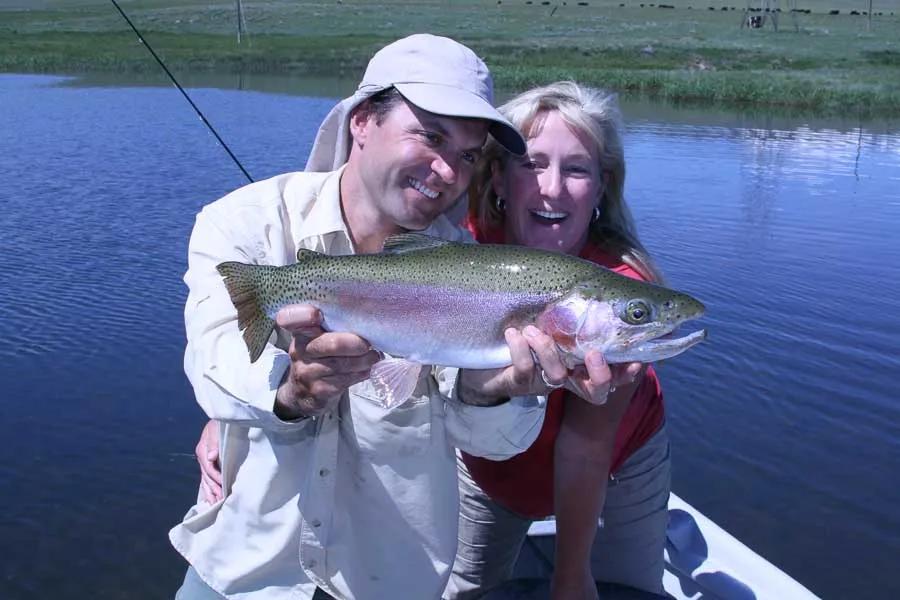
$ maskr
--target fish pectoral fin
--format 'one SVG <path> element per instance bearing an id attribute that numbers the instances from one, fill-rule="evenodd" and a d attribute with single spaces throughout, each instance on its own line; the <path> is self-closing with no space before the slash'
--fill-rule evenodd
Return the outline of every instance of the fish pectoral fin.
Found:
<path id="1" fill-rule="evenodd" d="M 381 400 L 384 408 L 391 409 L 405 402 L 413 393 L 417 384 L 422 365 L 405 359 L 388 357 L 378 362 L 372 367 L 370 375 L 373 385 Z"/>
<path id="2" fill-rule="evenodd" d="M 404 233 L 389 236 L 384 242 L 382 251 L 386 253 L 397 254 L 413 251 L 438 247 L 452 243 L 448 241 L 440 238 L 417 233 Z"/>

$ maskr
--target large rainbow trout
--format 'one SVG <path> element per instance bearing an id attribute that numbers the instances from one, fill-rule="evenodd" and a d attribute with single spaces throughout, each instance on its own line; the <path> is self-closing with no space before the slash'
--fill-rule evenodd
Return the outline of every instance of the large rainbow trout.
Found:
<path id="1" fill-rule="evenodd" d="M 321 310 L 324 330 L 355 332 L 389 357 L 373 366 L 372 376 L 388 407 L 403 402 L 412 392 L 422 365 L 440 365 L 474 369 L 487 369 L 511 365 L 511 358 L 503 330 L 533 324 L 553 338 L 569 367 L 582 363 L 589 349 L 600 350 L 609 363 L 656 361 L 678 355 L 706 337 L 704 329 L 679 338 L 664 337 L 684 322 L 702 316 L 705 306 L 688 295 L 624 276 L 585 260 L 568 255 L 515 246 L 452 243 L 419 234 L 390 236 L 380 254 L 329 256 L 301 248 L 294 265 L 272 266 L 225 262 L 217 266 L 238 313 L 238 322 L 253 362 L 258 359 L 274 330 L 274 315 L 287 304 L 308 303 Z"/>

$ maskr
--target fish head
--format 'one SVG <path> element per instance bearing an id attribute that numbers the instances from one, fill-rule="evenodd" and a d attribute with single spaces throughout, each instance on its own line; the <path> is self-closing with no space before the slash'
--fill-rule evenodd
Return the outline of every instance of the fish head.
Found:
<path id="1" fill-rule="evenodd" d="M 614 285 L 583 284 L 577 286 L 562 298 L 548 306 L 536 319 L 536 325 L 555 340 L 569 367 L 582 363 L 587 352 L 593 349 L 602 352 L 608 363 L 633 362 L 652 362 L 677 355 L 705 338 L 707 334 L 703 330 L 678 338 L 668 336 L 684 322 L 698 318 L 706 312 L 703 304 L 689 295 L 651 284 L 634 280 L 626 280 Z"/>

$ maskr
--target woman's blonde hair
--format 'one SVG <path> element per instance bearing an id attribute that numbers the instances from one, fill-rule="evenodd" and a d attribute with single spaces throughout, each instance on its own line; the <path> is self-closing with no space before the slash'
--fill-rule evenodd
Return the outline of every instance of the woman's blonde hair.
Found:
<path id="1" fill-rule="evenodd" d="M 632 216 L 623 196 L 625 169 L 624 153 L 621 136 L 621 116 L 615 96 L 600 89 L 585 87 L 569 80 L 532 89 L 517 96 L 499 108 L 501 113 L 528 138 L 537 134 L 542 123 L 542 115 L 549 111 L 557 111 L 566 123 L 576 131 L 586 135 L 595 142 L 598 151 L 600 168 L 606 179 L 599 217 L 589 224 L 589 238 L 604 251 L 617 257 L 651 281 L 662 282 L 661 274 L 639 240 Z M 470 195 L 470 212 L 476 217 L 481 230 L 503 227 L 505 215 L 497 205 L 497 197 L 493 189 L 491 178 L 492 165 L 497 164 L 503 170 L 511 155 L 491 137 L 479 164 Z"/>

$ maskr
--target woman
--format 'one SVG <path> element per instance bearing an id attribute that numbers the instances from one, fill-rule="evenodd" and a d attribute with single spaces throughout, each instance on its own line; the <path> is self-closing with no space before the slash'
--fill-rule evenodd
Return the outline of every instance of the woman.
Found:
<path id="1" fill-rule="evenodd" d="M 648 367 L 633 383 L 611 392 L 606 405 L 598 406 L 582 400 L 572 388 L 552 393 L 541 434 L 529 450 L 507 461 L 493 462 L 463 454 L 460 459 L 460 544 L 445 599 L 471 599 L 508 579 L 531 521 L 555 513 L 557 526 L 556 568 L 552 582 L 553 598 L 597 598 L 594 579 L 619 583 L 661 594 L 670 469 L 661 393 L 654 370 Z M 499 109 L 526 137 L 529 152 L 521 158 L 505 153 L 498 145 L 489 142 L 472 197 L 467 224 L 479 242 L 518 244 L 575 254 L 631 277 L 658 282 L 662 279 L 637 237 L 623 194 L 625 168 L 617 106 L 613 96 L 566 81 L 525 92 Z M 595 528 L 606 495 L 603 529 Z"/>
<path id="2" fill-rule="evenodd" d="M 475 598 L 508 579 L 532 520 L 555 514 L 557 522 L 556 568 L 551 585 L 554 599 L 598 598 L 594 579 L 615 582 L 661 594 L 670 468 L 660 388 L 653 369 L 628 367 L 633 382 L 610 389 L 606 404 L 597 404 L 571 374 L 545 374 L 546 383 L 558 388 L 550 396 L 545 423 L 535 444 L 526 452 L 508 461 L 494 462 L 462 454 L 458 459 L 460 495 L 459 548 L 445 598 L 456 600 Z M 466 225 L 480 242 L 518 244 L 575 254 L 632 277 L 658 282 L 662 279 L 638 240 L 623 196 L 624 162 L 617 105 L 611 95 L 564 81 L 523 93 L 499 109 L 528 139 L 528 153 L 520 158 L 507 154 L 491 139 L 474 182 Z M 197 447 L 204 495 L 212 501 L 220 496 L 215 427 L 206 426 Z M 596 526 L 601 510 L 605 525 L 599 531 Z M 613 380 L 622 381 L 621 372 Z"/>

